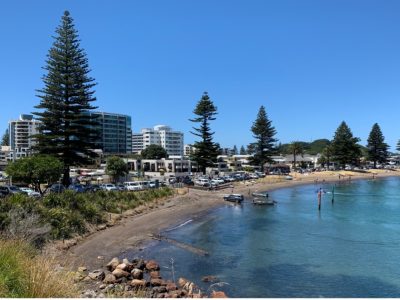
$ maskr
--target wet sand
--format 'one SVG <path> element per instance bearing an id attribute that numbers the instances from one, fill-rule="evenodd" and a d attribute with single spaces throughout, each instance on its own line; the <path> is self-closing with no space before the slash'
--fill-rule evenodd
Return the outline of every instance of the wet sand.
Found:
<path id="1" fill-rule="evenodd" d="M 223 194 L 230 194 L 233 188 L 229 188 L 219 191 L 206 191 L 190 189 L 184 189 L 186 194 L 158 201 L 157 205 L 139 214 L 126 214 L 119 224 L 101 231 L 96 232 L 82 239 L 78 243 L 62 253 L 63 260 L 75 266 L 85 266 L 92 270 L 103 266 L 113 257 L 118 256 L 128 250 L 137 250 L 155 240 L 152 238 L 165 230 L 174 227 L 187 221 L 200 217 L 215 208 L 227 204 L 223 199 Z M 305 184 L 319 184 L 325 182 L 335 182 L 339 180 L 349 180 L 379 178 L 391 176 L 399 176 L 400 172 L 396 171 L 375 171 L 362 173 L 343 171 L 309 173 L 311 174 L 293 174 L 293 180 L 286 180 L 284 176 L 268 176 L 255 182 L 238 182 L 234 184 L 233 192 L 243 194 L 247 196 L 256 191 L 267 191 Z"/>

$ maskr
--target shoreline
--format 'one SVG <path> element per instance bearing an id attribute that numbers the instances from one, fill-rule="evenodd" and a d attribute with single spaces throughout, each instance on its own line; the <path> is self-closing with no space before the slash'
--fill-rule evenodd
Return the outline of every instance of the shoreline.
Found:
<path id="1" fill-rule="evenodd" d="M 154 237 L 164 232 L 174 229 L 191 220 L 193 221 L 224 205 L 232 205 L 223 200 L 222 195 L 231 192 L 231 188 L 218 191 L 206 191 L 189 189 L 185 195 L 179 195 L 159 201 L 154 207 L 140 214 L 126 214 L 118 225 L 96 232 L 81 239 L 77 244 L 62 252 L 59 256 L 65 262 L 76 267 L 83 266 L 93 269 L 101 268 L 114 257 L 120 256 L 128 251 L 138 252 L 142 249 L 151 246 L 152 242 L 157 242 Z M 400 172 L 396 170 L 383 172 L 365 173 L 359 173 L 346 171 L 338 172 L 322 172 L 307 174 L 296 174 L 292 180 L 285 180 L 276 176 L 268 176 L 255 183 L 235 183 L 233 193 L 241 193 L 246 196 L 256 191 L 270 191 L 302 185 L 345 182 L 357 180 L 380 179 L 400 176 Z M 338 180 L 339 174 L 344 179 Z"/>

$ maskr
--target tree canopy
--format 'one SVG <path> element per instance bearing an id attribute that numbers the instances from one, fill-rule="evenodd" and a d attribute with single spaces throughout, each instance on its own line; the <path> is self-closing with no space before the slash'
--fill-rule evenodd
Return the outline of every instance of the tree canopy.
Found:
<path id="1" fill-rule="evenodd" d="M 251 160 L 253 164 L 261 167 L 262 171 L 264 167 L 264 164 L 268 162 L 272 162 L 272 157 L 276 152 L 275 144 L 278 140 L 273 137 L 276 135 L 276 129 L 272 126 L 272 122 L 268 119 L 266 111 L 264 106 L 261 106 L 257 115 L 257 117 L 252 126 L 251 129 L 253 136 L 256 140 L 256 142 L 252 144 L 254 148 L 250 151 L 254 153 L 254 154 Z M 249 149 L 248 147 L 249 154 L 250 153 Z"/>
<path id="2" fill-rule="evenodd" d="M 106 174 L 112 177 L 113 182 L 117 182 L 119 178 L 127 174 L 128 174 L 128 167 L 124 160 L 121 158 L 116 156 L 112 156 L 107 159 L 106 164 Z"/>
<path id="3" fill-rule="evenodd" d="M 38 191 L 42 194 L 41 184 L 48 183 L 46 184 L 50 185 L 57 182 L 60 178 L 63 171 L 63 164 L 57 159 L 51 156 L 47 155 L 33 155 L 35 156 L 21 158 L 13 162 L 9 163 L 6 169 L 6 173 L 10 176 L 12 176 L 13 180 L 17 182 L 22 182 L 29 185 L 33 185 L 37 191 Z"/>
<path id="4" fill-rule="evenodd" d="M 343 168 L 346 164 L 359 165 L 359 160 L 361 156 L 361 149 L 357 143 L 361 140 L 358 138 L 353 136 L 351 130 L 344 120 L 339 126 L 336 131 L 331 145 L 332 149 L 332 154 L 333 160 L 340 164 Z"/>
<path id="5" fill-rule="evenodd" d="M 381 163 L 385 163 L 387 160 L 389 154 L 388 151 L 389 146 L 385 143 L 383 134 L 381 130 L 379 124 L 375 123 L 372 128 L 368 138 L 368 142 L 367 146 L 368 152 L 368 159 L 373 162 L 374 166 L 375 169 L 377 165 L 377 162 Z"/>
<path id="6" fill-rule="evenodd" d="M 10 144 L 9 134 L 9 130 L 8 127 L 2 137 L 1 142 L 1 146 L 9 146 Z"/>
<path id="7" fill-rule="evenodd" d="M 150 145 L 143 150 L 141 152 L 141 157 L 144 159 L 155 159 L 168 158 L 168 154 L 166 150 L 161 146 L 153 144 L 151 145 Z"/>
<path id="8" fill-rule="evenodd" d="M 210 122 L 216 119 L 215 116 L 217 113 L 217 109 L 210 98 L 207 92 L 205 92 L 197 104 L 193 112 L 197 116 L 189 121 L 198 123 L 200 127 L 193 127 L 194 131 L 192 134 L 200 138 L 200 141 L 196 141 L 194 144 L 195 151 L 192 155 L 192 159 L 197 162 L 200 170 L 205 174 L 206 172 L 206 168 L 213 166 L 217 159 L 218 154 L 220 149 L 219 145 L 213 142 L 213 138 L 214 132 L 211 131 Z"/>
<path id="9" fill-rule="evenodd" d="M 96 100 L 92 89 L 95 85 L 94 79 L 89 76 L 90 71 L 86 55 L 80 44 L 77 31 L 74 27 L 73 20 L 68 11 L 65 11 L 60 24 L 57 28 L 54 42 L 48 53 L 46 65 L 43 69 L 47 72 L 43 77 L 44 88 L 38 90 L 40 102 L 35 108 L 41 110 L 34 113 L 42 123 L 39 128 L 40 134 L 36 135 L 37 144 L 35 148 L 39 153 L 51 155 L 61 160 L 64 166 L 63 184 L 67 186 L 70 182 L 69 172 L 70 166 L 90 164 L 96 155 L 93 151 L 98 132 L 94 130 L 96 123 L 88 112 L 96 108 L 90 104 Z"/>
<path id="10" fill-rule="evenodd" d="M 302 143 L 297 141 L 293 141 L 289 146 L 289 150 L 290 152 L 293 156 L 293 168 L 296 168 L 296 159 L 298 155 L 299 155 L 303 156 L 304 152 L 304 149 Z"/>

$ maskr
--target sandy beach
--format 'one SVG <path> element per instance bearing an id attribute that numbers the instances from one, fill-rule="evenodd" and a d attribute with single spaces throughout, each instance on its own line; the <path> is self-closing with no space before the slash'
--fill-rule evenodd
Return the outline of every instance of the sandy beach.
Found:
<path id="1" fill-rule="evenodd" d="M 118 256 L 125 251 L 132 249 L 139 249 L 146 246 L 150 241 L 154 241 L 153 237 L 167 229 L 172 228 L 189 220 L 197 218 L 217 207 L 224 205 L 230 205 L 223 200 L 223 194 L 231 193 L 231 188 L 218 191 L 205 191 L 190 189 L 186 189 L 179 191 L 185 194 L 158 201 L 158 203 L 138 214 L 134 212 L 123 213 L 123 217 L 117 225 L 94 233 L 80 240 L 77 244 L 62 252 L 63 261 L 76 266 L 85 266 L 92 270 L 101 267 L 113 257 Z M 313 184 L 325 182 L 335 182 L 339 180 L 349 180 L 381 178 L 400 175 L 399 171 L 374 170 L 366 173 L 343 171 L 321 172 L 306 174 L 293 174 L 293 180 L 287 180 L 283 177 L 275 176 L 268 176 L 255 182 L 239 183 L 234 184 L 233 193 L 242 193 L 246 196 L 255 191 L 267 191 L 304 184 Z"/>

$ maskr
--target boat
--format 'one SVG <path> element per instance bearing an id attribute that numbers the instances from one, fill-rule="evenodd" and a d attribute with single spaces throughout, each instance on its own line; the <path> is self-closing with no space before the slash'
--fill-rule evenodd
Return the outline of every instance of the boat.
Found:
<path id="1" fill-rule="evenodd" d="M 244 199 L 243 195 L 241 194 L 227 194 L 223 196 L 224 200 L 232 202 L 236 202 L 239 203 L 243 201 Z"/>
<path id="2" fill-rule="evenodd" d="M 264 199 L 260 199 L 256 198 L 257 199 L 253 199 L 253 204 L 256 205 L 275 205 L 277 202 L 273 200 Z"/>
<path id="3" fill-rule="evenodd" d="M 264 193 L 254 192 L 252 194 L 253 197 L 260 197 L 267 198 L 269 197 L 268 193 Z"/>

